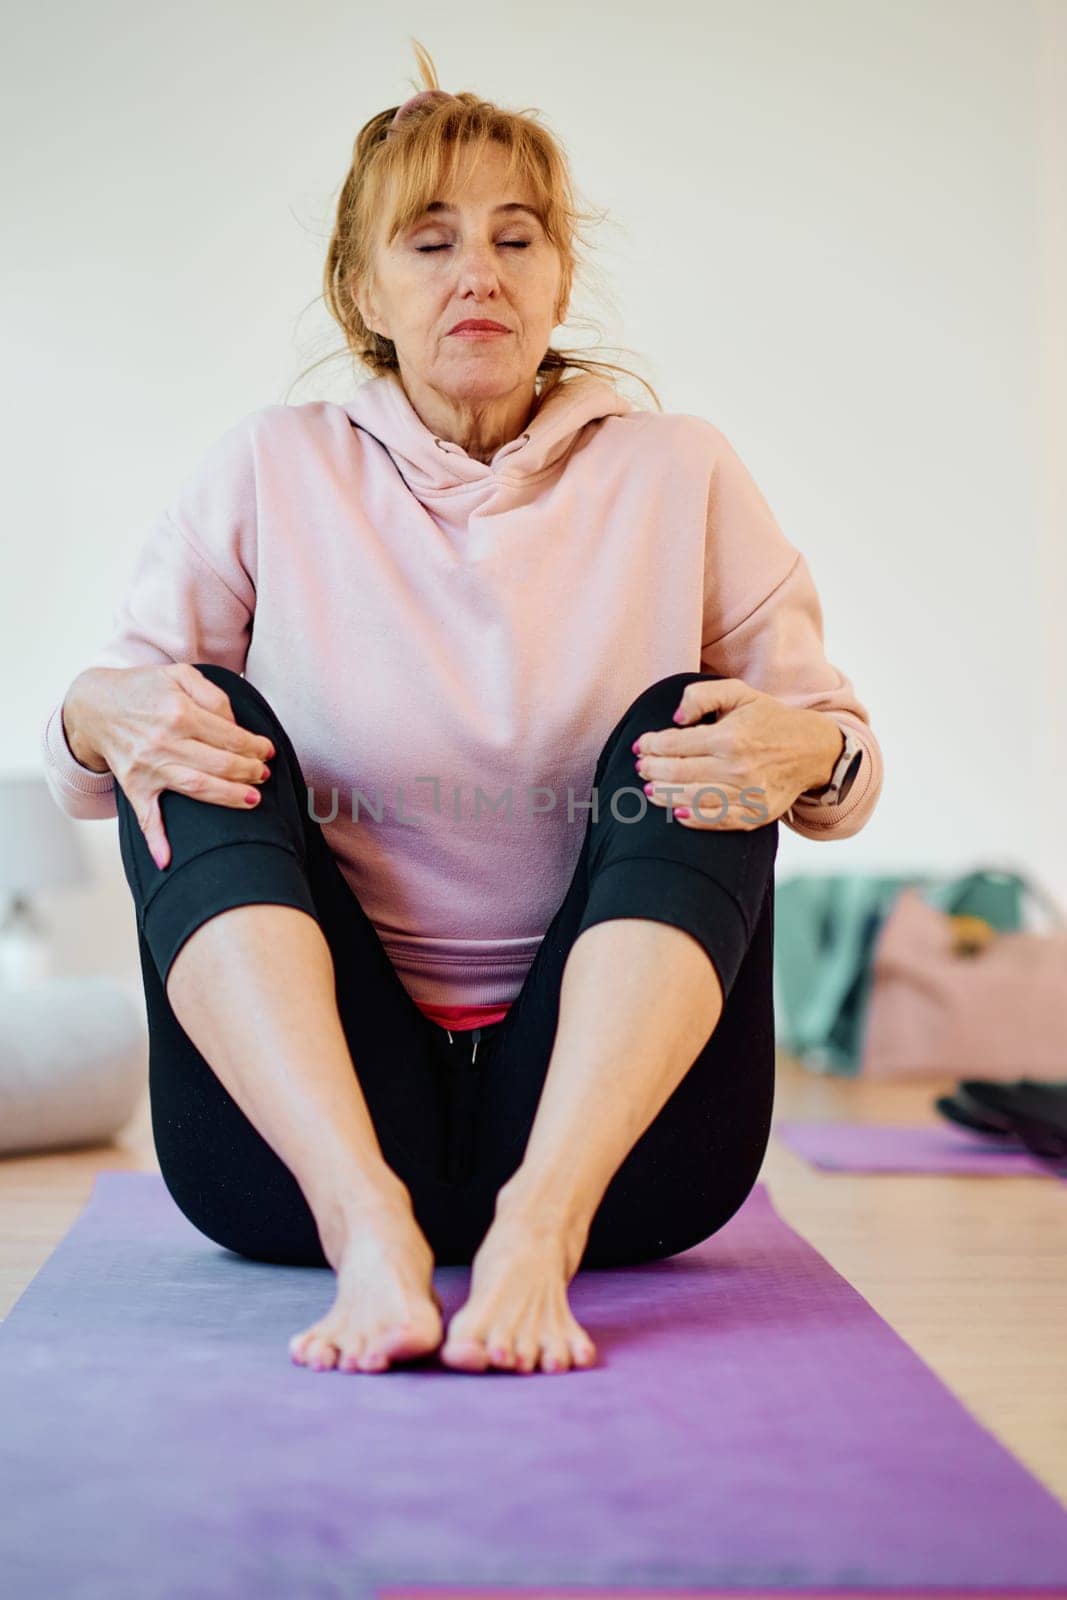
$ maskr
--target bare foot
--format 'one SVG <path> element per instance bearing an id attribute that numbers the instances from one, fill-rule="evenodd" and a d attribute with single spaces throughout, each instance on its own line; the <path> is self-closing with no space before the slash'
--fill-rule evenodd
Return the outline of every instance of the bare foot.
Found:
<path id="1" fill-rule="evenodd" d="M 526 1373 L 536 1369 L 553 1372 L 594 1365 L 597 1353 L 595 1345 L 570 1311 L 566 1290 L 584 1250 L 584 1241 L 562 1230 L 558 1224 L 544 1221 L 515 1207 L 502 1209 L 498 1203 L 497 1213 L 472 1262 L 471 1292 L 466 1303 L 450 1320 L 440 1357 L 446 1365 L 466 1371 L 483 1371 L 492 1366 Z"/>
<path id="2" fill-rule="evenodd" d="M 408 1203 L 378 1206 L 355 1222 L 340 1254 L 335 1303 L 325 1316 L 289 1341 L 293 1362 L 320 1370 L 384 1371 L 391 1362 L 421 1356 L 437 1348 L 443 1333 L 442 1305 L 432 1285 L 433 1253 Z"/>

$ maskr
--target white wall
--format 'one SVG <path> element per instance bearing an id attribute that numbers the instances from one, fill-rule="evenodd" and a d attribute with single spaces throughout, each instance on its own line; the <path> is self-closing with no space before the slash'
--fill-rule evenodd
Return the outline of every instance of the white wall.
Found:
<path id="1" fill-rule="evenodd" d="M 1067 597 L 1063 441 L 1065 401 L 1067 7 L 1059 0 L 707 0 L 639 5 L 410 4 L 400 13 L 321 0 L 306 4 L 195 0 L 167 10 L 114 1 L 26 8 L 7 34 L 2 103 L 6 182 L 3 249 L 5 528 L 0 576 L 4 735 L 0 772 L 36 771 L 42 718 L 104 636 L 138 528 L 165 500 L 196 453 L 243 412 L 274 401 L 346 396 L 356 379 L 342 360 L 290 391 L 296 373 L 341 340 L 316 299 L 332 209 L 357 129 L 372 113 L 413 93 L 412 34 L 434 55 L 444 86 L 540 109 L 567 146 L 582 199 L 611 213 L 599 232 L 598 285 L 573 305 L 641 361 L 668 408 L 713 419 L 742 451 L 790 538 L 806 552 L 823 599 L 828 655 L 852 677 L 884 747 L 888 778 L 877 815 L 854 839 L 821 846 L 782 830 L 778 871 L 955 870 L 995 856 L 1035 871 L 1067 902 L 1067 863 L 1057 815 L 1067 767 L 1061 610 Z M 58 901 L 66 967 L 134 971 L 134 923 L 112 823 L 79 823 L 98 873 L 93 890 Z"/>

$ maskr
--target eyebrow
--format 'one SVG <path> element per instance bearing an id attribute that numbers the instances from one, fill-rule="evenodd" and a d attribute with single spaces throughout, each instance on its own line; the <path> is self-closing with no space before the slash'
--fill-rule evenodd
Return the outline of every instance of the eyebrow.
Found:
<path id="1" fill-rule="evenodd" d="M 517 202 L 507 202 L 493 208 L 494 214 L 505 212 L 526 212 L 540 222 L 540 214 L 534 207 Z M 424 214 L 433 213 L 442 213 L 455 214 L 455 208 L 442 201 L 432 201 L 426 206 Z"/>

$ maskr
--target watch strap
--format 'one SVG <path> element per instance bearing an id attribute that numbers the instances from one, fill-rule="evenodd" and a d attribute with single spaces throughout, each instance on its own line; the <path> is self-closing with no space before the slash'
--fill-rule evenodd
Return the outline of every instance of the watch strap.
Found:
<path id="1" fill-rule="evenodd" d="M 798 795 L 794 804 L 800 802 L 819 805 L 834 805 L 842 803 L 853 786 L 863 760 L 863 747 L 853 732 L 841 724 L 837 724 L 844 734 L 844 745 L 827 784 L 817 789 L 807 790 Z"/>

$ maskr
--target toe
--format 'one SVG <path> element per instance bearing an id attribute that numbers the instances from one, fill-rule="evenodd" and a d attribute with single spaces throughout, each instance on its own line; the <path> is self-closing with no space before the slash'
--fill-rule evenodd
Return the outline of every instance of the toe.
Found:
<path id="1" fill-rule="evenodd" d="M 365 1349 L 357 1362 L 358 1370 L 366 1372 L 379 1371 L 387 1369 L 389 1365 L 389 1357 L 379 1349 Z"/>
<path id="2" fill-rule="evenodd" d="M 571 1351 L 565 1340 L 560 1335 L 545 1340 L 541 1356 L 541 1369 L 545 1372 L 566 1371 L 571 1365 Z"/>
<path id="3" fill-rule="evenodd" d="M 347 1341 L 342 1351 L 337 1364 L 338 1369 L 347 1372 L 358 1370 L 359 1361 L 363 1353 L 364 1345 L 363 1339 L 358 1336 Z"/>
<path id="4" fill-rule="evenodd" d="M 333 1340 L 324 1336 L 318 1336 L 310 1342 L 307 1352 L 307 1362 L 314 1370 L 329 1370 L 335 1366 L 339 1354 L 337 1345 Z"/>
<path id="5" fill-rule="evenodd" d="M 306 1359 L 307 1347 L 312 1337 L 311 1330 L 306 1330 L 293 1336 L 289 1342 L 289 1352 L 293 1361 L 302 1365 Z"/>
<path id="6" fill-rule="evenodd" d="M 385 1369 L 394 1357 L 400 1358 L 405 1352 L 404 1345 L 405 1324 L 395 1324 L 391 1326 L 378 1325 L 362 1340 L 358 1356 L 358 1366 L 360 1371 L 375 1371 Z"/>
<path id="7" fill-rule="evenodd" d="M 453 1315 L 448 1327 L 446 1337 L 440 1351 L 441 1358 L 449 1365 L 466 1370 L 484 1370 L 490 1363 L 484 1335 L 484 1330 L 472 1313 L 469 1303 Z"/>
<path id="8" fill-rule="evenodd" d="M 468 1337 L 448 1340 L 441 1350 L 441 1357 L 446 1364 L 463 1370 L 476 1371 L 484 1371 L 489 1364 L 488 1354 L 484 1345 L 480 1340 Z"/>
<path id="9" fill-rule="evenodd" d="M 489 1358 L 493 1364 L 504 1369 L 513 1369 L 516 1364 L 516 1353 L 510 1337 L 506 1334 L 491 1335 L 487 1341 Z"/>
<path id="10" fill-rule="evenodd" d="M 289 1346 L 293 1360 L 303 1365 L 310 1365 L 327 1337 L 319 1326 L 314 1325 L 294 1336 Z"/>
<path id="11" fill-rule="evenodd" d="M 383 1332 L 372 1348 L 382 1354 L 386 1360 L 401 1359 L 426 1354 L 440 1342 L 441 1330 L 439 1319 L 426 1316 L 398 1323 Z"/>
<path id="12" fill-rule="evenodd" d="M 596 1349 L 591 1340 L 583 1333 L 575 1333 L 569 1340 L 570 1348 L 574 1358 L 575 1365 L 581 1367 L 587 1367 L 595 1364 L 597 1358 Z"/>
<path id="13" fill-rule="evenodd" d="M 540 1345 L 538 1341 L 528 1339 L 517 1342 L 515 1351 L 516 1357 L 515 1370 L 525 1373 L 532 1372 L 537 1366 L 540 1356 Z"/>

